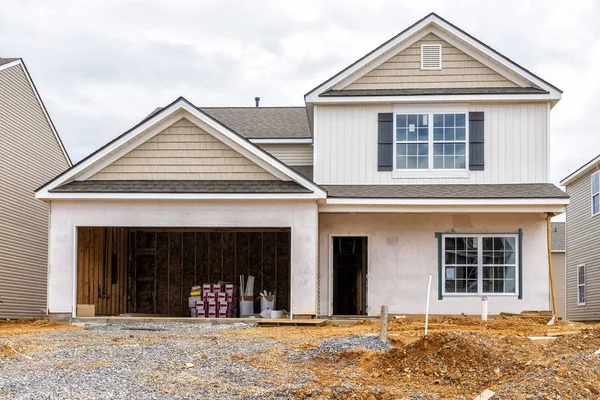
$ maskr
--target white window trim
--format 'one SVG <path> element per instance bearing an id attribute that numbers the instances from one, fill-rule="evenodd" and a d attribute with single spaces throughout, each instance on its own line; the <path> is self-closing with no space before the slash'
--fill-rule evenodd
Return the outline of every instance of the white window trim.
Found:
<path id="1" fill-rule="evenodd" d="M 421 70 L 442 70 L 442 59 L 443 61 L 442 54 L 442 48 L 441 44 L 422 44 L 421 47 L 420 60 L 421 58 Z M 439 50 L 440 60 L 439 67 L 425 67 L 423 61 L 423 48 L 425 47 L 437 47 Z"/>
<path id="2" fill-rule="evenodd" d="M 599 176 L 598 177 L 600 181 L 600 171 L 597 171 L 591 175 L 590 181 L 591 199 L 591 205 L 590 203 L 592 217 L 597 216 L 595 215 L 600 215 L 600 207 L 598 212 L 594 214 L 593 200 L 596 195 L 600 196 L 600 189 L 599 192 L 598 193 L 594 193 L 593 188 L 593 180 L 595 176 Z M 599 187 L 600 188 L 600 184 Z"/>
<path id="3" fill-rule="evenodd" d="M 586 304 L 587 299 L 586 292 L 586 282 L 587 278 L 586 273 L 586 265 L 584 264 L 579 264 L 581 265 L 577 265 L 577 305 L 580 306 L 585 306 Z M 579 273 L 581 268 L 583 268 L 583 283 L 580 283 L 579 278 Z M 583 290 L 584 296 L 584 301 L 580 303 L 580 290 Z"/>
<path id="4" fill-rule="evenodd" d="M 393 163 L 392 178 L 469 178 L 469 113 L 468 106 L 462 105 L 446 105 L 444 106 L 419 107 L 401 106 L 395 106 L 393 112 Z M 465 169 L 433 169 L 433 114 L 461 114 L 465 114 Z M 396 169 L 396 162 L 397 154 L 396 117 L 400 114 L 428 114 L 428 118 L 430 122 L 428 128 L 428 169 Z"/>
<path id="5" fill-rule="evenodd" d="M 442 234 L 442 238 L 441 242 L 442 248 L 441 254 L 442 276 L 442 293 L 443 297 L 473 297 L 482 296 L 505 297 L 519 297 L 519 270 L 521 267 L 519 264 L 519 238 L 518 234 L 508 233 L 478 233 L 474 234 L 466 233 L 459 233 L 457 234 Z M 513 237 L 515 240 L 515 293 L 505 293 L 483 292 L 482 287 L 483 289 L 483 248 L 482 243 L 478 243 L 478 263 L 472 266 L 477 266 L 478 270 L 478 289 L 477 293 L 464 293 L 446 292 L 445 285 L 446 280 L 445 273 L 446 266 L 445 259 L 445 237 L 474 237 L 480 239 L 484 237 Z"/>

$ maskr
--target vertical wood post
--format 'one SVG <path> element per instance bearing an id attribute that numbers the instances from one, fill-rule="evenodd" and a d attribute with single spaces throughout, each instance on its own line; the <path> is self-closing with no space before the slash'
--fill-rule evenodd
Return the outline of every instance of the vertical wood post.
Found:
<path id="1" fill-rule="evenodd" d="M 388 317 L 388 307 L 387 305 L 383 305 L 381 306 L 380 327 L 380 333 L 379 337 L 382 343 L 387 343 L 387 339 Z"/>

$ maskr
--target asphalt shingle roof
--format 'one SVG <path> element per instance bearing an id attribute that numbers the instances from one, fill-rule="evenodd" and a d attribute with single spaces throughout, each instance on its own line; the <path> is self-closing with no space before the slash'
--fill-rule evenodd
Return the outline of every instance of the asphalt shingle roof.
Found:
<path id="1" fill-rule="evenodd" d="M 551 251 L 564 251 L 566 248 L 565 241 L 566 243 L 565 228 L 565 222 L 551 222 Z"/>
<path id="2" fill-rule="evenodd" d="M 226 181 L 204 180 L 129 180 L 111 181 L 92 180 L 88 181 L 73 181 L 52 190 L 50 192 L 65 193 L 311 193 L 308 189 L 292 181 L 252 181 L 230 180 Z"/>
<path id="3" fill-rule="evenodd" d="M 568 198 L 567 194 L 553 184 L 538 183 L 536 184 L 456 184 L 434 185 L 427 184 L 403 185 L 321 185 L 328 193 L 328 197 L 343 198 L 373 198 L 406 199 L 414 198 L 425 199 L 468 199 L 472 198 L 485 199 L 512 199 L 516 198 L 525 199 L 554 198 Z"/>
<path id="4" fill-rule="evenodd" d="M 283 138 L 287 139 L 292 138 L 296 139 L 312 137 L 308 120 L 307 112 L 305 107 L 230 107 L 216 108 L 210 107 L 204 108 L 200 107 L 201 110 L 247 139 L 276 139 Z"/>
<path id="5" fill-rule="evenodd" d="M 16 60 L 18 60 L 18 58 L 0 58 L 0 65 L 3 65 L 12 62 Z"/>
<path id="6" fill-rule="evenodd" d="M 510 88 L 436 88 L 414 89 L 379 89 L 345 90 L 330 90 L 319 95 L 319 97 L 344 97 L 367 96 L 401 96 L 424 95 L 468 95 L 491 94 L 547 94 L 548 92 L 542 89 L 531 87 L 514 87 Z"/>

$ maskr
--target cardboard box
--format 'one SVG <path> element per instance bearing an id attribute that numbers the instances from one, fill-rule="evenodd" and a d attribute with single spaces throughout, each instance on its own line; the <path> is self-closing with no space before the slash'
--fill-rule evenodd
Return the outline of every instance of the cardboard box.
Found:
<path id="1" fill-rule="evenodd" d="M 76 316 L 79 317 L 95 317 L 95 305 L 93 304 L 77 304 L 76 309 Z"/>
<path id="2" fill-rule="evenodd" d="M 204 303 L 204 299 L 201 297 L 190 297 L 189 300 L 189 308 L 195 308 L 197 303 Z"/>
<path id="3" fill-rule="evenodd" d="M 275 295 L 271 296 L 261 296 L 261 312 L 267 309 L 274 309 L 275 305 Z"/>
<path id="4" fill-rule="evenodd" d="M 216 302 L 217 300 L 217 293 L 211 292 L 206 294 L 206 298 L 205 301 L 212 302 Z"/>
<path id="5" fill-rule="evenodd" d="M 212 284 L 212 291 L 213 293 L 217 293 L 224 292 L 223 285 L 221 284 Z"/>
<path id="6" fill-rule="evenodd" d="M 240 300 L 240 317 L 243 317 L 249 315 L 253 315 L 254 313 L 254 298 L 251 296 L 242 296 Z"/>

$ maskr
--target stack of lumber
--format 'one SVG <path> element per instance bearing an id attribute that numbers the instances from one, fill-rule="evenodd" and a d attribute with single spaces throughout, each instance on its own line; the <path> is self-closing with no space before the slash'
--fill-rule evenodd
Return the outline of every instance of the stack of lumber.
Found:
<path id="1" fill-rule="evenodd" d="M 511 316 L 521 318 L 539 318 L 549 320 L 551 319 L 553 315 L 552 311 L 544 310 L 523 310 L 520 314 L 504 312 L 499 313 L 502 316 Z"/>

